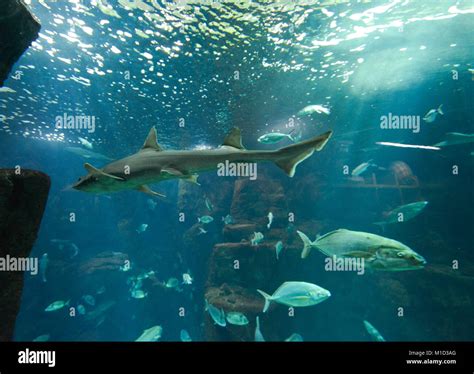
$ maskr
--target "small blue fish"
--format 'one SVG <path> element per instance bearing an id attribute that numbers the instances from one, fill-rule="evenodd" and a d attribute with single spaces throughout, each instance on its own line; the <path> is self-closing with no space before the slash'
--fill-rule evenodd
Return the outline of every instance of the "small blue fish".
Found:
<path id="1" fill-rule="evenodd" d="M 372 162 L 374 160 L 369 160 L 369 161 L 362 163 L 356 167 L 354 169 L 351 173 L 352 176 L 359 176 L 366 172 L 370 167 L 377 167 L 377 165 Z"/>
<path id="2" fill-rule="evenodd" d="M 133 289 L 131 292 L 131 297 L 137 299 L 142 299 L 146 297 L 148 293 L 140 289 Z"/>
<path id="3" fill-rule="evenodd" d="M 262 334 L 260 329 L 260 325 L 259 316 L 257 316 L 256 319 L 256 326 L 254 336 L 254 340 L 257 342 L 265 342 L 265 340 Z"/>
<path id="4" fill-rule="evenodd" d="M 198 219 L 199 222 L 205 224 L 207 224 L 213 222 L 213 217 L 206 215 L 203 216 L 199 218 Z"/>
<path id="5" fill-rule="evenodd" d="M 442 109 L 443 104 L 442 104 L 436 109 L 431 109 L 423 118 L 424 121 L 428 123 L 431 123 L 435 121 L 437 117 L 438 114 L 443 115 L 444 115 L 444 111 L 443 113 Z"/>
<path id="6" fill-rule="evenodd" d="M 225 215 L 227 216 L 223 218 L 224 223 L 227 225 L 233 224 L 234 222 L 234 220 L 232 216 L 228 214 L 229 215 Z"/>
<path id="7" fill-rule="evenodd" d="M 180 340 L 183 342 L 191 342 L 192 340 L 189 334 L 186 330 L 182 329 L 180 333 Z"/>
<path id="8" fill-rule="evenodd" d="M 155 210 L 156 206 L 157 206 L 157 202 L 152 199 L 147 199 L 147 205 L 150 210 Z"/>
<path id="9" fill-rule="evenodd" d="M 276 254 L 276 259 L 279 260 L 279 255 L 283 248 L 283 244 L 282 241 L 278 241 L 275 246 Z"/>
<path id="10" fill-rule="evenodd" d="M 293 142 L 294 142 L 294 138 L 289 134 L 282 133 L 276 132 L 271 132 L 273 133 L 268 133 L 261 136 L 256 140 L 259 142 L 265 144 L 275 144 L 281 141 L 286 138 Z"/>
<path id="11" fill-rule="evenodd" d="M 193 281 L 193 280 L 192 276 L 189 273 L 185 273 L 182 275 L 183 279 L 183 284 L 191 285 Z"/>
<path id="12" fill-rule="evenodd" d="M 214 207 L 213 206 L 213 205 L 207 197 L 205 199 L 205 203 L 206 207 L 210 213 L 212 211 Z"/>
<path id="13" fill-rule="evenodd" d="M 37 337 L 32 341 L 36 342 L 45 342 L 49 340 L 50 336 L 49 334 L 43 334 L 45 335 L 41 335 Z"/>
<path id="14" fill-rule="evenodd" d="M 102 294 L 106 292 L 106 288 L 105 286 L 101 286 L 96 292 L 97 296 L 98 295 Z"/>
<path id="15" fill-rule="evenodd" d="M 39 266 L 41 277 L 43 282 L 47 282 L 46 273 L 49 261 L 47 253 L 44 253 L 39 261 Z"/>
<path id="16" fill-rule="evenodd" d="M 225 313 L 222 309 L 220 310 L 211 304 L 206 300 L 205 301 L 206 309 L 216 324 L 222 327 L 226 327 L 226 320 Z"/>
<path id="17" fill-rule="evenodd" d="M 330 109 L 321 105 L 317 104 L 315 105 L 310 105 L 305 107 L 298 112 L 297 115 L 301 117 L 302 116 L 307 116 L 312 114 L 315 113 L 321 114 L 322 113 L 328 115 L 330 114 Z"/>
<path id="18" fill-rule="evenodd" d="M 226 316 L 226 320 L 231 324 L 241 326 L 247 325 L 249 322 L 248 318 L 242 313 L 238 312 L 228 312 Z"/>
<path id="19" fill-rule="evenodd" d="M 148 226 L 148 224 L 144 224 L 146 223 L 142 224 L 136 229 L 137 233 L 140 233 L 138 234 L 145 232 L 147 230 Z"/>
<path id="20" fill-rule="evenodd" d="M 383 342 L 386 340 L 383 337 L 373 325 L 369 322 L 365 320 L 363 322 L 366 329 L 369 334 L 374 341 Z"/>
<path id="21" fill-rule="evenodd" d="M 251 245 L 254 246 L 258 245 L 264 238 L 264 235 L 260 232 L 254 232 L 254 235 L 252 239 L 251 240 Z"/>
<path id="22" fill-rule="evenodd" d="M 175 288 L 179 286 L 179 282 L 177 278 L 169 278 L 165 285 L 168 288 Z"/>
<path id="23" fill-rule="evenodd" d="M 291 336 L 286 339 L 285 338 L 285 342 L 303 342 L 303 339 L 301 335 L 296 333 L 293 333 Z"/>
<path id="24" fill-rule="evenodd" d="M 267 216 L 268 220 L 267 229 L 270 229 L 271 226 L 273 221 L 274 216 L 272 212 L 269 212 Z"/>
<path id="25" fill-rule="evenodd" d="M 91 295 L 86 295 L 82 296 L 82 298 L 85 302 L 91 306 L 95 306 L 95 298 Z"/>
<path id="26" fill-rule="evenodd" d="M 65 306 L 69 306 L 70 300 L 66 301 L 59 300 L 52 303 L 45 309 L 45 312 L 50 312 L 59 310 L 65 307 Z"/>

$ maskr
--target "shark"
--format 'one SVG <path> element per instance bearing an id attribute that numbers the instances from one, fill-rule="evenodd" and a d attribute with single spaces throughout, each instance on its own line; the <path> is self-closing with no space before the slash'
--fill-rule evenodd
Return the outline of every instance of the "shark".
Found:
<path id="1" fill-rule="evenodd" d="M 156 196 L 165 197 L 165 195 L 152 190 L 148 185 L 171 179 L 181 179 L 198 184 L 197 179 L 199 173 L 217 169 L 219 164 L 229 162 L 227 163 L 273 162 L 286 173 L 289 177 L 293 177 L 298 164 L 309 157 L 316 151 L 322 150 L 332 135 L 332 131 L 328 131 L 318 136 L 275 150 L 248 150 L 244 148 L 240 129 L 236 127 L 232 128 L 225 138 L 221 146 L 213 149 L 191 150 L 165 150 L 158 144 L 156 127 L 152 127 L 141 149 L 137 152 L 127 157 L 113 161 L 101 168 L 95 167 L 88 163 L 83 164 L 88 174 L 81 177 L 71 187 L 77 190 L 92 193 L 108 193 L 129 190 L 135 190 Z"/>

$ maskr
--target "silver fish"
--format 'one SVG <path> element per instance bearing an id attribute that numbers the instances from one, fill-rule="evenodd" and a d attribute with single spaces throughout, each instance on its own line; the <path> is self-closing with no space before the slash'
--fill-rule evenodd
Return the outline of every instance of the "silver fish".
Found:
<path id="1" fill-rule="evenodd" d="M 213 222 L 213 217 L 206 215 L 198 218 L 198 222 L 205 224 L 207 224 Z"/>
<path id="2" fill-rule="evenodd" d="M 228 214 L 229 215 L 225 215 L 227 216 L 223 218 L 223 220 L 226 225 L 231 224 L 235 223 L 234 222 L 234 220 L 232 216 Z"/>
<path id="3" fill-rule="evenodd" d="M 81 144 L 82 145 L 88 149 L 91 150 L 93 149 L 93 147 L 92 143 L 85 139 L 86 138 L 78 137 L 79 140 Z"/>
<path id="4" fill-rule="evenodd" d="M 50 304 L 45 310 L 45 312 L 50 312 L 59 310 L 65 307 L 65 306 L 69 306 L 70 300 L 66 301 L 59 300 Z"/>
<path id="5" fill-rule="evenodd" d="M 268 133 L 261 136 L 257 139 L 257 141 L 263 144 L 275 144 L 283 140 L 284 139 L 288 139 L 294 142 L 294 140 L 290 133 L 288 134 L 276 132 L 271 132 L 273 133 Z"/>
<path id="6" fill-rule="evenodd" d="M 296 231 L 303 242 L 304 246 L 301 257 L 306 259 L 312 248 L 316 248 L 327 256 L 332 257 L 333 256 L 349 258 L 363 258 L 365 267 L 376 270 L 395 271 L 422 269 L 427 261 L 421 256 L 404 244 L 394 240 L 370 233 L 353 231 L 344 229 L 340 229 L 328 233 L 318 238 L 313 243 L 302 231 Z"/>
<path id="7" fill-rule="evenodd" d="M 88 304 L 92 306 L 95 306 L 95 298 L 91 295 L 86 295 L 82 296 L 82 299 Z"/>
<path id="8" fill-rule="evenodd" d="M 443 115 L 444 115 L 444 111 L 443 113 L 442 108 L 443 105 L 442 104 L 436 109 L 431 109 L 423 118 L 424 121 L 428 123 L 430 123 L 434 122 L 437 117 L 438 114 Z"/>
<path id="9" fill-rule="evenodd" d="M 272 212 L 269 212 L 267 216 L 268 220 L 267 229 L 271 229 L 270 228 L 272 224 L 273 220 L 274 217 Z"/>
<path id="10" fill-rule="evenodd" d="M 111 158 L 102 154 L 89 150 L 79 147 L 66 147 L 65 150 L 69 152 L 77 155 L 87 159 L 105 160 L 106 161 L 112 160 Z"/>
<path id="11" fill-rule="evenodd" d="M 316 113 L 320 114 L 323 113 L 327 115 L 331 114 L 330 113 L 330 109 L 318 104 L 314 105 L 311 105 L 307 106 L 300 110 L 297 114 L 299 116 L 307 116 Z"/>
<path id="12" fill-rule="evenodd" d="M 352 176 L 359 176 L 361 175 L 371 167 L 376 166 L 376 165 L 372 163 L 372 160 L 370 160 L 367 162 L 362 163 L 355 168 L 354 169 L 351 173 Z"/>
<path id="13" fill-rule="evenodd" d="M 282 241 L 278 241 L 275 246 L 276 255 L 276 259 L 279 260 L 279 255 L 283 248 L 283 244 Z"/>
<path id="14" fill-rule="evenodd" d="M 374 341 L 382 342 L 386 341 L 385 340 L 375 327 L 369 322 L 365 320 L 363 322 L 365 327 L 367 331 Z"/>
<path id="15" fill-rule="evenodd" d="M 205 199 L 205 203 L 206 207 L 210 213 L 212 211 L 214 207 L 213 206 L 213 205 L 207 197 Z"/>
<path id="16" fill-rule="evenodd" d="M 383 221 L 376 222 L 373 224 L 379 225 L 383 225 L 404 222 L 410 220 L 420 214 L 425 208 L 428 204 L 428 201 L 419 201 L 412 203 L 402 205 L 394 209 L 387 214 Z"/>
<path id="17" fill-rule="evenodd" d="M 242 313 L 238 312 L 228 312 L 226 316 L 227 322 L 231 323 L 230 324 L 242 326 L 246 325 L 250 322 L 249 321 L 246 316 Z"/>
<path id="18" fill-rule="evenodd" d="M 153 342 L 157 341 L 161 338 L 163 330 L 161 326 L 157 325 L 155 326 L 154 326 L 144 330 L 142 334 L 134 341 L 138 342 Z"/>
<path id="19" fill-rule="evenodd" d="M 183 342 L 191 342 L 192 340 L 189 334 L 186 330 L 182 329 L 180 332 L 180 340 Z"/>
<path id="20" fill-rule="evenodd" d="M 254 236 L 251 239 L 251 245 L 254 246 L 258 245 L 264 238 L 264 235 L 260 232 L 254 232 Z"/>
<path id="21" fill-rule="evenodd" d="M 47 282 L 46 273 L 49 261 L 47 253 L 44 253 L 39 261 L 39 266 L 41 277 L 43 282 Z"/>
<path id="22" fill-rule="evenodd" d="M 293 333 L 291 336 L 286 339 L 285 338 L 285 342 L 303 342 L 303 339 L 301 335 L 296 333 Z"/>
<path id="23" fill-rule="evenodd" d="M 450 132 L 445 135 L 445 140 L 434 145 L 435 146 L 440 147 L 444 147 L 456 145 L 469 143 L 473 143 L 474 141 L 474 134 L 467 134 L 454 132 Z"/>
<path id="24" fill-rule="evenodd" d="M 37 337 L 32 341 L 36 342 L 44 342 L 49 341 L 50 337 L 50 335 L 48 334 L 43 334 L 45 335 L 41 335 Z"/>
<path id="25" fill-rule="evenodd" d="M 169 278 L 165 285 L 168 288 L 175 288 L 179 286 L 179 280 L 177 278 L 171 277 L 173 278 Z"/>
<path id="26" fill-rule="evenodd" d="M 290 281 L 291 282 L 285 282 L 275 291 L 273 295 L 269 295 L 263 291 L 257 290 L 265 299 L 265 304 L 263 310 L 264 313 L 269 309 L 271 301 L 293 307 L 303 307 L 315 305 L 322 302 L 331 296 L 331 293 L 327 290 L 317 285 L 311 283 Z"/>
<path id="27" fill-rule="evenodd" d="M 257 342 L 265 342 L 265 340 L 262 333 L 261 334 L 260 325 L 259 316 L 257 316 L 256 319 L 256 324 L 254 336 L 254 340 Z"/>
<path id="28" fill-rule="evenodd" d="M 140 289 L 133 289 L 131 292 L 131 297 L 137 299 L 142 299 L 146 297 L 147 295 L 148 294 L 144 291 Z"/>
<path id="29" fill-rule="evenodd" d="M 220 310 L 211 304 L 206 300 L 205 301 L 206 309 L 216 324 L 222 327 L 226 327 L 226 320 L 225 313 L 222 309 Z"/>

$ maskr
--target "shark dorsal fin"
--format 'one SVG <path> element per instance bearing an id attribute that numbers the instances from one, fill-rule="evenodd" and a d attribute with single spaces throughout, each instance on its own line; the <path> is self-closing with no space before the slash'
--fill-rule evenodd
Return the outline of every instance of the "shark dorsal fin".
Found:
<path id="1" fill-rule="evenodd" d="M 163 149 L 158 145 L 157 141 L 157 137 L 156 128 L 152 127 L 150 130 L 148 135 L 141 149 L 142 150 L 149 149 L 153 149 L 157 151 L 163 151 Z"/>
<path id="2" fill-rule="evenodd" d="M 239 149 L 245 149 L 242 144 L 241 132 L 239 128 L 235 127 L 230 130 L 230 131 L 227 135 L 222 145 L 231 147 Z"/>
<path id="3" fill-rule="evenodd" d="M 104 172 L 104 171 L 101 170 L 88 163 L 86 163 L 85 162 L 84 167 L 90 174 L 95 175 L 99 175 L 122 181 L 126 180 L 125 179 L 120 177 L 115 176 Z"/>

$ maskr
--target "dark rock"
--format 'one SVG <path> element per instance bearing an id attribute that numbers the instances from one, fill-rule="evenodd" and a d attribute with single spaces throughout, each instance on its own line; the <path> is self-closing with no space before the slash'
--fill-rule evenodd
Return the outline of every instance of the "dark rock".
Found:
<path id="1" fill-rule="evenodd" d="M 263 231 L 266 227 L 268 223 L 267 215 L 270 211 L 274 216 L 272 227 L 285 227 L 288 223 L 288 208 L 283 187 L 279 181 L 259 176 L 257 180 L 253 181 L 248 179 L 240 179 L 235 182 L 234 193 L 231 208 L 231 214 L 236 223 L 251 223 L 256 224 L 258 231 Z"/>
<path id="2" fill-rule="evenodd" d="M 12 257 L 21 258 L 29 257 L 31 250 L 36 239 L 46 203 L 50 185 L 50 178 L 42 173 L 30 170 L 22 170 L 20 175 L 16 175 L 14 169 L 1 169 L 0 174 L 0 257 L 5 258 L 7 254 Z M 19 309 L 23 285 L 23 272 L 0 272 L 0 301 L 0 341 L 6 341 L 11 340 L 15 322 Z"/>
<path id="3" fill-rule="evenodd" d="M 224 240 L 230 242 L 239 242 L 244 239 L 248 240 L 253 234 L 256 230 L 256 225 L 251 223 L 243 224 L 233 224 L 225 225 L 223 230 Z"/>
<path id="4" fill-rule="evenodd" d="M 0 9 L 0 86 L 3 86 L 4 81 L 7 79 L 12 67 L 25 51 L 38 36 L 41 26 L 39 22 L 29 10 L 25 4 L 19 0 L 3 0 Z"/>
<path id="5" fill-rule="evenodd" d="M 233 284 L 253 288 L 257 285 L 264 285 L 272 276 L 275 270 L 274 265 L 276 261 L 274 247 L 270 244 L 262 244 L 257 246 L 253 246 L 248 242 L 240 243 L 221 243 L 215 245 L 209 261 L 209 268 L 207 283 L 208 287 L 216 286 L 218 287 L 224 283 Z"/>

